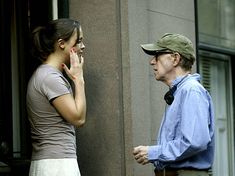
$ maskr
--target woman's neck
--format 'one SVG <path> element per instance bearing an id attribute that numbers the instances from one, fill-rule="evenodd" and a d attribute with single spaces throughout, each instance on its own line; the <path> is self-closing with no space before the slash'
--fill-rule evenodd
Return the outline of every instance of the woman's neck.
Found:
<path id="1" fill-rule="evenodd" d="M 44 63 L 45 64 L 47 64 L 60 70 L 61 71 L 63 70 L 62 65 L 63 62 L 64 64 L 64 60 L 62 55 L 59 55 L 55 53 L 51 53 L 48 57 Z"/>

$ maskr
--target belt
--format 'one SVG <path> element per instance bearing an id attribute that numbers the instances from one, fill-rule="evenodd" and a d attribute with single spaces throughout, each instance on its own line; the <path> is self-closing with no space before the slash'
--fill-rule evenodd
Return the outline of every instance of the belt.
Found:
<path id="1" fill-rule="evenodd" d="M 168 170 L 164 169 L 165 170 L 157 171 L 155 169 L 155 176 L 177 176 L 178 175 L 177 171 L 172 170 Z"/>
<path id="2" fill-rule="evenodd" d="M 209 169 L 202 169 L 186 168 L 167 168 L 163 170 L 155 170 L 155 176 L 178 176 L 179 172 L 182 171 L 192 171 L 196 172 L 194 171 L 200 172 L 200 171 L 204 172 L 208 172 Z"/>

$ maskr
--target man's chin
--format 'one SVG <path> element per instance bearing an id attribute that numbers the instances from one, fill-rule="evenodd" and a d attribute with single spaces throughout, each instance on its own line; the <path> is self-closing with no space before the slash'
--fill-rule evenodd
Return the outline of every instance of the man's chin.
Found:
<path id="1" fill-rule="evenodd" d="M 158 81 L 162 80 L 158 77 L 156 76 L 155 76 L 155 79 Z"/>

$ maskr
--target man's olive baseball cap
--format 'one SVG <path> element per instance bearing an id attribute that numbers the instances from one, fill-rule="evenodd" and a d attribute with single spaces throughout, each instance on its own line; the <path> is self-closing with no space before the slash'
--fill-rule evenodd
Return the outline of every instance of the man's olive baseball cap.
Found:
<path id="1" fill-rule="evenodd" d="M 194 62 L 195 58 L 195 53 L 192 42 L 186 37 L 180 34 L 175 34 L 167 33 L 163 35 L 161 39 L 159 39 L 156 43 L 146 44 L 142 44 L 141 46 L 145 53 L 149 55 L 156 55 L 161 52 L 168 51 L 178 52 L 180 54 L 185 57 L 185 58 Z"/>

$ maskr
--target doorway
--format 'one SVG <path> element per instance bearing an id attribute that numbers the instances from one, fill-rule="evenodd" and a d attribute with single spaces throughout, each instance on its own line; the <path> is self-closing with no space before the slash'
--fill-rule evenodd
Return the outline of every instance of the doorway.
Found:
<path id="1" fill-rule="evenodd" d="M 215 116 L 215 158 L 213 168 L 213 176 L 222 176 L 220 175 L 232 176 L 235 174 L 234 171 L 234 128 L 233 105 L 232 77 L 231 56 L 225 54 L 221 54 L 217 53 L 200 50 L 199 53 L 200 61 L 199 68 L 202 78 L 202 83 L 205 87 L 210 93 L 214 104 Z"/>
<path id="2" fill-rule="evenodd" d="M 0 121 L 0 162 L 5 164 L 11 171 L 10 175 L 28 175 L 31 155 L 31 147 L 30 130 L 27 117 L 25 96 L 27 88 L 27 83 L 33 71 L 40 63 L 40 61 L 34 60 L 30 57 L 30 32 L 37 26 L 46 24 L 50 20 L 52 19 L 52 1 L 30 0 L 2 0 L 0 3 L 1 20 L 2 24 L 0 28 L 1 42 L 0 55 L 0 64 L 1 72 L 0 77 L 1 81 L 0 88 L 0 106 L 1 110 Z M 2 175 L 0 167 L 0 175 Z"/>

